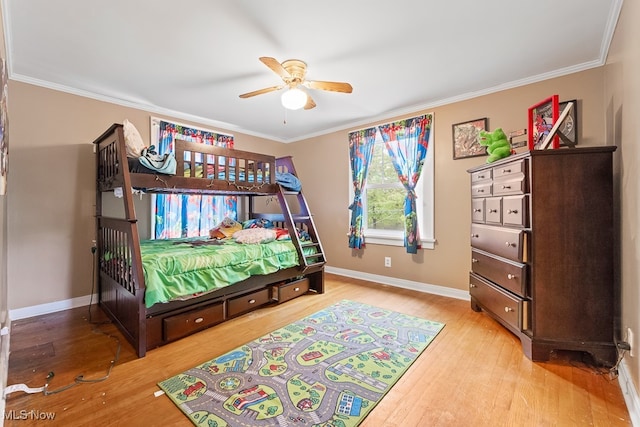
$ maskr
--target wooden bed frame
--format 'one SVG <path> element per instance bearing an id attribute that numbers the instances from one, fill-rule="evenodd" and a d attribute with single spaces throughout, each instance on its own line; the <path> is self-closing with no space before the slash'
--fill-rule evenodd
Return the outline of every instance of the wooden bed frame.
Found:
<path id="1" fill-rule="evenodd" d="M 178 339 L 265 305 L 284 302 L 308 292 L 324 293 L 324 253 L 305 199 L 302 192 L 288 192 L 276 183 L 276 171 L 295 173 L 291 157 L 276 159 L 272 156 L 176 140 L 175 151 L 177 162 L 176 175 L 133 173 L 129 171 L 123 128 L 121 124 L 114 124 L 94 141 L 96 156 L 96 238 L 98 266 L 97 278 L 100 306 L 118 327 L 135 348 L 139 357 L 145 356 L 146 351 Z M 269 275 L 255 276 L 204 295 L 186 300 L 159 304 L 147 308 L 144 301 L 145 285 L 140 248 L 138 227 L 131 189 L 142 189 L 150 193 L 184 193 L 241 195 L 248 197 L 247 218 L 265 218 L 288 230 L 298 254 L 299 266 L 278 271 Z M 122 187 L 125 218 L 111 218 L 102 216 L 102 193 L 111 191 Z M 276 195 L 283 212 L 278 214 L 254 213 L 254 196 Z M 311 245 L 316 247 L 315 255 L 304 255 L 296 228 L 305 230 L 311 238 Z M 207 166 L 224 174 L 225 179 L 195 177 L 197 160 L 207 171 Z M 289 204 L 291 197 L 298 198 L 298 212 L 294 214 Z M 184 177 L 185 163 L 190 163 L 189 176 Z M 109 254 L 110 262 L 105 260 L 105 254 Z"/>

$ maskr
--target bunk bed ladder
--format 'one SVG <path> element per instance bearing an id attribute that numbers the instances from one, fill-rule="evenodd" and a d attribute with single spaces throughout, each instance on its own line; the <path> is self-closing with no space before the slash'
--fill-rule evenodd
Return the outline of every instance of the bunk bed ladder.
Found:
<path id="1" fill-rule="evenodd" d="M 302 191 L 290 191 L 285 189 L 279 185 L 278 198 L 284 217 L 284 222 L 287 228 L 298 253 L 299 259 L 302 260 L 301 265 L 303 272 L 311 268 L 321 266 L 326 263 L 326 258 L 317 231 L 313 218 L 309 211 L 307 202 Z M 277 159 L 277 164 L 284 164 L 287 170 L 292 174 L 297 176 L 290 157 L 286 157 Z M 299 213 L 293 214 L 287 196 L 294 196 L 297 200 L 299 208 Z M 297 224 L 303 225 L 303 230 L 309 234 L 310 240 L 302 240 L 299 235 L 296 228 Z M 303 248 L 313 247 L 316 250 L 312 253 L 305 254 Z"/>

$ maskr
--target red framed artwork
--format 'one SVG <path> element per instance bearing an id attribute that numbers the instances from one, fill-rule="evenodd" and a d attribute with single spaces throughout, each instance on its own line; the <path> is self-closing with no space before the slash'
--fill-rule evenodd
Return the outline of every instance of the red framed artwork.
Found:
<path id="1" fill-rule="evenodd" d="M 528 108 L 528 146 L 529 150 L 540 149 L 542 143 L 557 120 L 559 116 L 559 95 L 553 95 Z M 551 147 L 555 149 L 559 148 L 559 136 L 554 136 Z"/>

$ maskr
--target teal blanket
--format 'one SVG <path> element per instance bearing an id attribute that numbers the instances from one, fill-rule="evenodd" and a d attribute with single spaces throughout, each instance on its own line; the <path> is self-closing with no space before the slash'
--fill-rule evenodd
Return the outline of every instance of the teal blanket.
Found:
<path id="1" fill-rule="evenodd" d="M 298 265 L 298 258 L 295 248 L 290 240 L 272 242 L 260 244 L 240 244 L 233 241 L 225 241 L 221 242 L 206 238 L 188 238 L 186 239 L 151 240 L 141 241 L 141 253 L 146 287 L 145 296 L 145 306 L 150 307 L 155 304 L 189 297 L 222 288 L 246 279 L 254 275 L 264 275 Z"/>

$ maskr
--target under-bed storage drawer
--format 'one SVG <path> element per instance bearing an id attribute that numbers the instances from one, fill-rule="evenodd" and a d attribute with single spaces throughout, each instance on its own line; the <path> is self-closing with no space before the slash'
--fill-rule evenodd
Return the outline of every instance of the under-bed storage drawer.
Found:
<path id="1" fill-rule="evenodd" d="M 163 339 L 166 341 L 174 340 L 188 335 L 199 330 L 209 327 L 224 320 L 224 305 L 222 301 L 208 306 L 172 316 L 163 319 Z"/>
<path id="2" fill-rule="evenodd" d="M 228 300 L 227 313 L 229 318 L 239 314 L 253 310 L 255 308 L 265 304 L 271 301 L 270 296 L 270 288 L 265 288 L 254 292 L 237 297 Z"/>
<path id="3" fill-rule="evenodd" d="M 309 278 L 303 278 L 303 279 L 295 281 L 274 286 L 273 290 L 274 290 L 273 298 L 280 303 L 290 300 L 299 296 L 305 293 L 309 290 Z"/>

